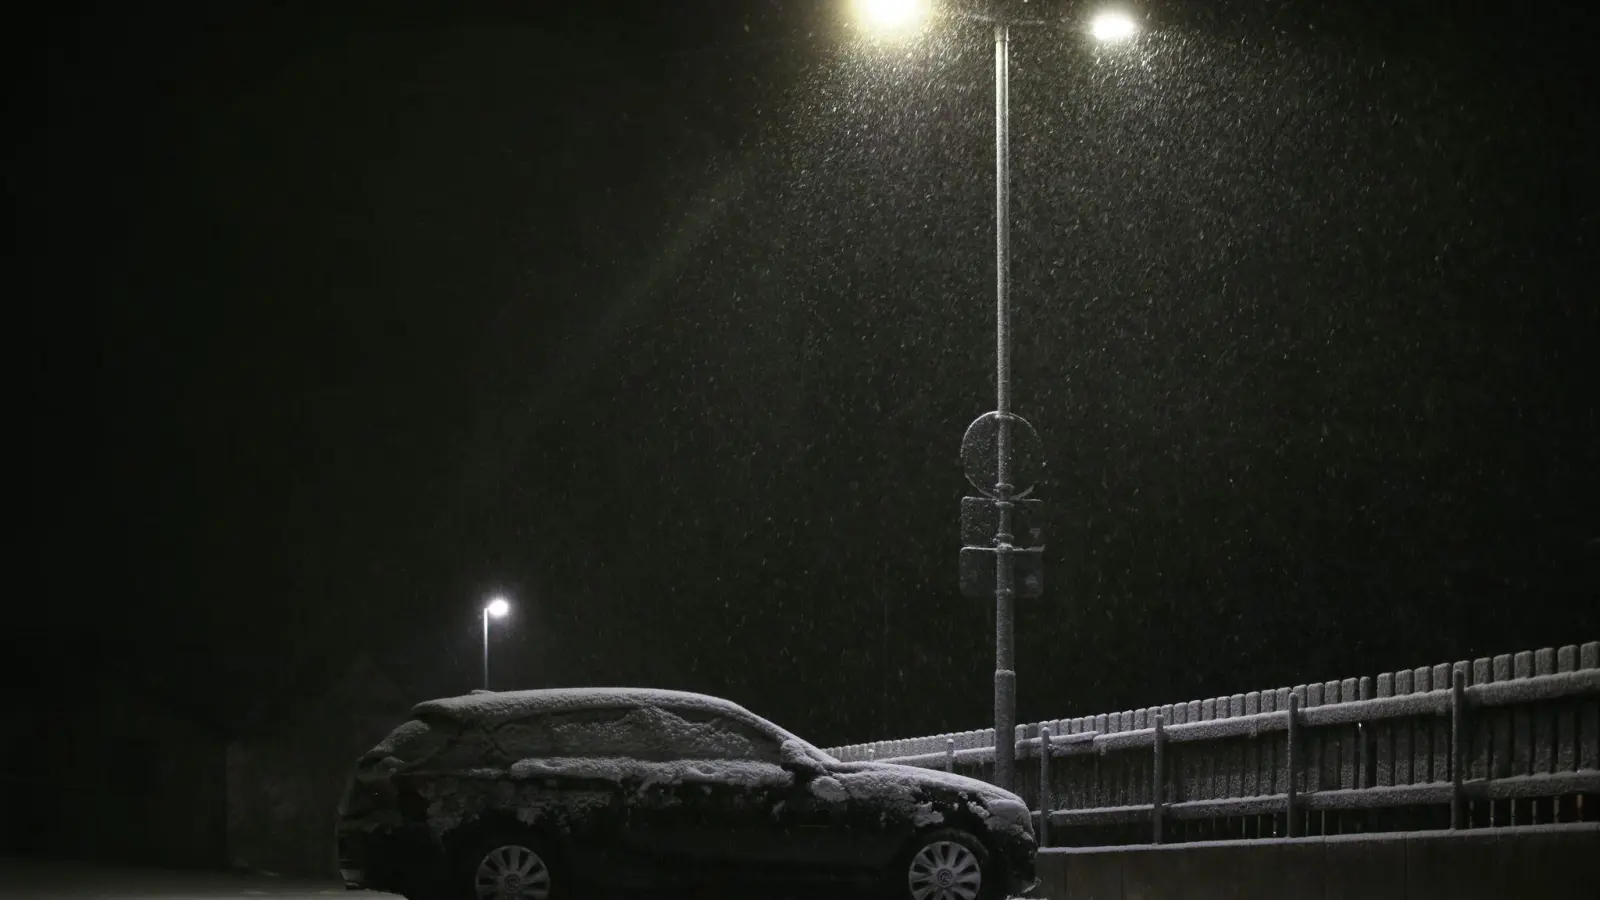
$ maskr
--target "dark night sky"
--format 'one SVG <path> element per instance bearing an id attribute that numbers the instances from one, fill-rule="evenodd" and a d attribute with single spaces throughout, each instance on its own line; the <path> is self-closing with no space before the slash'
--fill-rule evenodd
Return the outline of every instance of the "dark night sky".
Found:
<path id="1" fill-rule="evenodd" d="M 475 686 L 480 603 L 502 590 L 517 606 L 494 645 L 500 685 L 633 683 L 721 692 L 825 743 L 983 726 L 990 714 L 990 605 L 956 595 L 958 444 L 967 422 L 992 406 L 992 92 L 988 33 L 968 27 L 887 50 L 848 33 L 835 2 L 702 2 L 474 6 L 338 4 L 313 15 L 247 2 L 220 11 L 84 9 L 22 31 L 13 90 L 11 290 L 29 310 L 30 573 L 15 601 L 33 663 L 52 673 L 145 670 L 243 725 L 318 687 L 360 652 L 382 659 L 420 698 Z M 1019 613 L 1020 720 L 1104 711 L 1600 637 L 1600 417 L 1596 417 L 1595 116 L 1575 3 L 1218 2 L 1145 4 L 1153 31 L 1134 46 L 1099 52 L 1068 30 L 1019 33 L 1013 74 L 1018 406 L 1045 438 L 1049 593 Z"/>

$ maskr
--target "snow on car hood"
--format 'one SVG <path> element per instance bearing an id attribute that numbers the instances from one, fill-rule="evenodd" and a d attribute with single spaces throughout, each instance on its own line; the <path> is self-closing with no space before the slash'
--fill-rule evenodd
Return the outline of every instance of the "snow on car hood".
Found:
<path id="1" fill-rule="evenodd" d="M 830 773 L 813 779 L 812 790 L 824 799 L 849 798 L 901 805 L 910 808 L 917 825 L 936 824 L 944 819 L 926 794 L 929 789 L 974 797 L 977 801 L 963 800 L 968 812 L 982 820 L 989 829 L 1031 833 L 1032 825 L 1031 813 L 1023 800 L 1017 795 L 980 780 L 941 771 L 889 763 L 853 762 L 830 766 Z M 939 805 L 948 805 L 948 799 L 936 798 L 942 801 Z"/>
<path id="2" fill-rule="evenodd" d="M 830 767 L 835 777 L 864 784 L 878 785 L 881 781 L 886 788 L 891 783 L 913 786 L 936 786 L 951 790 L 973 793 L 986 800 L 1011 800 L 1022 802 L 1019 796 L 978 779 L 937 770 L 889 763 L 865 762 L 839 763 Z"/>

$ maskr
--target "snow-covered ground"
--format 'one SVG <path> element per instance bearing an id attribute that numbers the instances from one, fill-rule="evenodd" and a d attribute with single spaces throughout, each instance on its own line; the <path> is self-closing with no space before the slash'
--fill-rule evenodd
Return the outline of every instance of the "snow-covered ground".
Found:
<path id="1" fill-rule="evenodd" d="M 0 859 L 0 898 L 7 900 L 86 900 L 91 897 L 106 900 L 162 900 L 167 897 L 188 900 L 244 900 L 255 896 L 280 900 L 326 900 L 331 897 L 366 898 L 373 900 L 391 900 L 391 895 L 368 892 L 347 892 L 337 880 L 307 880 L 253 875 L 110 867 L 77 863 Z"/>

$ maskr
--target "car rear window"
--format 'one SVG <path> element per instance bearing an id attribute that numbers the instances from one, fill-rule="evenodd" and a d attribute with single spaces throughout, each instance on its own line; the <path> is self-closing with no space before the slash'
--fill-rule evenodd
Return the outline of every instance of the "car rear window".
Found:
<path id="1" fill-rule="evenodd" d="M 392 769 L 415 764 L 428 760 L 445 747 L 457 731 L 457 726 L 447 720 L 430 716 L 414 718 L 401 725 L 360 758 L 359 767 L 363 769 L 377 768 Z"/>

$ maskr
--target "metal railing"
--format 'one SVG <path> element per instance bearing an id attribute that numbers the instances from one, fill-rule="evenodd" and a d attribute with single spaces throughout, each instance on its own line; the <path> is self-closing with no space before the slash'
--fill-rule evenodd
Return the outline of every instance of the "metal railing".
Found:
<path id="1" fill-rule="evenodd" d="M 1600 641 L 1342 680 L 1019 726 L 1015 736 L 1016 756 L 1036 763 L 1017 767 L 1017 792 L 1031 801 L 1043 842 L 1089 845 L 1513 825 L 1600 819 Z M 933 768 L 986 778 L 993 774 L 993 729 L 845 746 L 827 751 L 843 760 L 873 760 Z"/>

